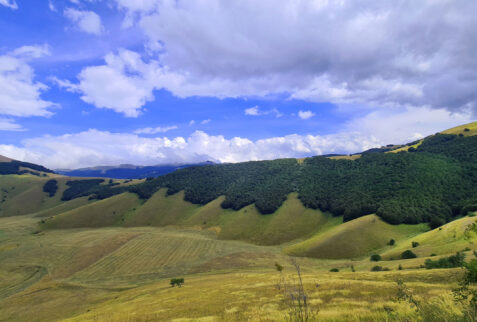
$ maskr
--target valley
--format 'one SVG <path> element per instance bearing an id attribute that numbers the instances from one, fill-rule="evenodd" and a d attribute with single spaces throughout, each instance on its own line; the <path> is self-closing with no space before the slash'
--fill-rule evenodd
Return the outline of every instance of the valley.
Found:
<path id="1" fill-rule="evenodd" d="M 290 312 L 287 290 L 297 286 L 297 279 L 301 278 L 312 318 L 322 321 L 398 321 L 426 319 L 435 312 L 449 320 L 463 318 L 468 307 L 453 300 L 453 292 L 467 273 L 462 264 L 446 268 L 426 269 L 430 262 L 445 261 L 456 253 L 463 254 L 467 263 L 471 263 L 477 253 L 477 222 L 472 191 L 450 189 L 461 196 L 449 198 L 441 192 L 450 179 L 467 188 L 474 178 L 461 178 L 451 171 L 473 173 L 470 164 L 475 156 L 473 149 L 462 155 L 462 147 L 474 148 L 474 135 L 468 139 L 451 134 L 443 140 L 439 136 L 407 146 L 423 152 L 407 152 L 403 146 L 395 146 L 400 152 L 381 151 L 363 154 L 354 160 L 311 158 L 298 163 L 292 160 L 265 161 L 261 163 L 192 167 L 155 179 L 88 179 L 64 177 L 37 166 L 6 170 L 27 172 L 1 175 L 0 183 L 0 320 L 77 321 L 201 321 L 284 320 Z M 370 195 L 352 201 L 361 208 L 359 213 L 344 209 L 337 213 L 337 207 L 307 207 L 315 194 L 333 203 L 341 188 L 323 189 L 331 180 L 321 168 L 322 164 L 336 165 L 341 173 L 360 164 L 353 162 L 361 162 L 378 186 L 386 189 L 352 188 L 344 201 L 365 191 Z M 443 221 L 433 227 L 433 217 L 421 217 L 419 200 L 439 200 L 443 207 L 458 207 L 452 211 L 439 212 L 435 203 L 428 207 Z M 395 205 L 401 210 L 389 218 L 380 211 L 363 213 L 374 202 L 388 206 L 398 196 L 413 204 L 404 208 L 402 200 Z M 407 185 L 427 187 L 420 195 L 428 199 L 412 198 L 401 190 Z M 298 173 L 307 177 L 320 176 L 329 181 L 297 181 L 289 175 Z M 456 149 L 446 149 L 457 155 L 456 159 L 438 154 L 452 141 Z M 183 287 L 171 287 L 170 280 L 179 277 L 185 280 Z M 419 307 L 399 298 L 399 294 L 410 294 Z M 371 180 L 359 172 L 352 172 L 360 178 L 349 185 L 361 185 L 360 180 Z M 285 182 L 301 185 L 307 189 L 285 187 Z M 277 208 L 273 211 L 264 213 L 263 209 L 271 205 Z M 295 258 L 300 268 L 300 276 L 292 263 Z M 233 179 L 229 186 L 224 183 L 222 176 Z M 247 187 L 254 191 L 251 195 L 243 192 Z M 212 177 L 203 174 L 209 170 L 216 174 Z M 263 171 L 259 177 L 254 175 L 256 169 Z M 286 193 L 283 199 L 274 199 L 282 193 Z M 404 172 L 393 172 L 396 165 Z"/>

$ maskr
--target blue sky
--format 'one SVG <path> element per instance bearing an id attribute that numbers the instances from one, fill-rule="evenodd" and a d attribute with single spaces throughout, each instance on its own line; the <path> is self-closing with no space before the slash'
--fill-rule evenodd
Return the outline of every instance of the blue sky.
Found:
<path id="1" fill-rule="evenodd" d="M 124 163 L 149 164 L 192 162 L 208 160 L 226 162 L 308 156 L 327 153 L 350 153 L 389 143 L 404 143 L 452 126 L 471 121 L 475 118 L 477 74 L 475 53 L 477 24 L 470 14 L 477 9 L 475 4 L 463 1 L 423 3 L 404 1 L 400 7 L 392 1 L 384 1 L 379 5 L 366 0 L 337 2 L 284 0 L 280 7 L 273 1 L 196 1 L 146 0 L 133 2 L 122 0 L 71 0 L 55 1 L 0 0 L 0 154 L 27 161 L 41 163 L 53 168 L 67 168 Z M 414 16 L 403 19 L 411 11 Z"/>

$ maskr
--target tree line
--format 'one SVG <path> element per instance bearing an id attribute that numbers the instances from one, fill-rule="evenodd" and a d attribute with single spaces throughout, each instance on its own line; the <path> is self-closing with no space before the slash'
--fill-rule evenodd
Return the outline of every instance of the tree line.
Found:
<path id="1" fill-rule="evenodd" d="M 298 192 L 299 198 L 306 207 L 328 211 L 336 216 L 343 216 L 345 222 L 368 214 L 375 213 L 390 224 L 414 224 L 426 222 L 437 227 L 459 215 L 464 215 L 469 211 L 477 210 L 477 136 L 466 137 L 454 135 L 437 134 L 428 138 L 416 149 L 394 153 L 383 153 L 384 149 L 366 153 L 356 160 L 334 160 L 323 156 L 307 158 L 300 165 L 296 159 L 285 159 L 192 167 L 184 169 L 128 187 L 117 187 L 97 184 L 73 185 L 65 191 L 68 195 L 66 200 L 73 197 L 92 194 L 92 198 L 102 199 L 127 191 L 135 193 L 143 199 L 148 199 L 161 188 L 167 188 L 169 195 L 185 190 L 185 200 L 198 204 L 205 204 L 221 196 L 225 196 L 222 207 L 236 210 L 253 203 L 262 214 L 272 213 L 279 208 L 290 192 Z"/>

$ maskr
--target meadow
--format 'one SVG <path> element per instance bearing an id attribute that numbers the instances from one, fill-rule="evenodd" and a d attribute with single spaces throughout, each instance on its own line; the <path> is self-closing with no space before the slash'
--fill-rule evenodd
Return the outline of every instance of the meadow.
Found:
<path id="1" fill-rule="evenodd" d="M 423 225 L 388 225 L 373 215 L 339 225 L 324 214 L 314 213 L 320 218 L 315 226 L 319 227 L 306 238 L 289 240 L 290 236 L 284 235 L 285 242 L 272 245 L 250 244 L 250 236 L 244 236 L 244 241 L 230 240 L 244 229 L 239 224 L 233 235 L 221 235 L 220 222 L 227 228 L 228 221 L 221 217 L 231 213 L 219 213 L 214 204 L 201 207 L 185 204 L 191 207 L 175 225 L 165 224 L 161 227 L 136 227 L 131 215 L 128 227 L 45 228 L 41 226 L 39 214 L 0 218 L 0 321 L 48 321 L 55 320 L 78 321 L 244 321 L 280 321 L 285 319 L 289 310 L 283 291 L 279 286 L 281 279 L 296 284 L 297 275 L 287 254 L 312 254 L 323 258 L 298 257 L 304 285 L 314 317 L 322 321 L 394 321 L 417 320 L 421 317 L 409 303 L 397 301 L 397 280 L 403 280 L 415 296 L 438 307 L 442 317 L 459 317 L 462 313 L 453 301 L 452 292 L 464 274 L 463 268 L 428 270 L 421 268 L 426 258 L 435 258 L 460 250 L 465 251 L 468 260 L 472 258 L 477 234 L 470 228 L 477 218 L 464 217 L 433 231 L 427 231 Z M 300 208 L 292 194 L 281 211 L 267 218 L 255 234 L 281 226 L 280 218 L 287 215 L 289 206 L 295 211 Z M 411 241 L 419 241 L 419 246 L 413 249 L 420 257 L 413 259 L 392 259 L 404 249 L 411 249 Z M 183 209 L 185 201 L 159 195 L 157 199 L 175 209 Z M 124 201 L 134 208 L 140 219 L 149 208 L 142 210 L 136 199 L 124 194 Z M 169 286 L 169 280 L 175 277 L 184 277 L 185 283 L 181 288 Z M 369 261 L 369 254 L 381 253 L 384 259 L 378 263 Z M 368 239 L 358 238 L 358 232 L 371 224 L 377 225 L 364 234 Z M 374 265 L 386 266 L 390 271 L 370 272 Z M 212 222 L 211 226 L 196 224 L 205 218 Z M 393 247 L 385 244 L 393 236 L 397 242 Z M 329 260 L 330 249 L 341 255 Z M 275 268 L 276 262 L 285 269 L 280 274 Z M 437 253 L 436 257 L 429 257 L 431 251 Z M 264 238 L 265 244 L 270 243 L 270 239 Z M 336 267 L 340 272 L 329 272 Z M 90 208 L 93 203 L 82 207 Z"/>

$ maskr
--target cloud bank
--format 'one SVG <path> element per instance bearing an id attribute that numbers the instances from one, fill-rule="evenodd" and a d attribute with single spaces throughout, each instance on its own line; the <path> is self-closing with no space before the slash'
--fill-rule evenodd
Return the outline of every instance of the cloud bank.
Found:
<path id="1" fill-rule="evenodd" d="M 130 117 L 137 117 L 145 103 L 154 100 L 153 90 L 165 89 L 180 97 L 200 96 L 227 97 L 266 96 L 285 93 L 288 97 L 315 102 L 331 102 L 337 104 L 357 104 L 374 108 L 417 107 L 444 108 L 450 111 L 477 111 L 477 58 L 477 21 L 473 14 L 477 9 L 477 2 L 462 0 L 421 1 L 321 0 L 283 0 L 279 6 L 274 0 L 211 1 L 191 0 L 184 1 L 159 0 L 129 1 L 115 0 L 117 8 L 125 13 L 126 26 L 138 26 L 147 37 L 146 52 L 144 59 L 137 53 L 120 50 L 107 56 L 103 66 L 91 66 L 84 69 L 78 77 L 83 100 L 100 108 L 109 108 Z"/>
<path id="2" fill-rule="evenodd" d="M 115 165 L 125 163 L 133 163 L 141 165 L 150 165 L 175 162 L 180 163 L 200 162 L 209 160 L 219 162 L 235 162 L 281 158 L 310 156 L 333 153 L 352 153 L 392 143 L 406 143 L 447 128 L 469 122 L 470 114 L 451 114 L 444 109 L 434 110 L 421 108 L 403 111 L 397 111 L 391 116 L 386 113 L 376 112 L 350 122 L 338 134 L 322 135 L 300 135 L 294 134 L 278 137 L 266 138 L 254 141 L 241 137 L 226 138 L 221 135 L 210 135 L 202 131 L 195 131 L 187 137 L 145 137 L 132 133 L 114 133 L 92 129 L 83 132 L 58 136 L 45 136 L 23 140 L 22 146 L 0 145 L 0 154 L 16 159 L 43 164 L 51 168 L 75 168 L 102 165 Z"/>

